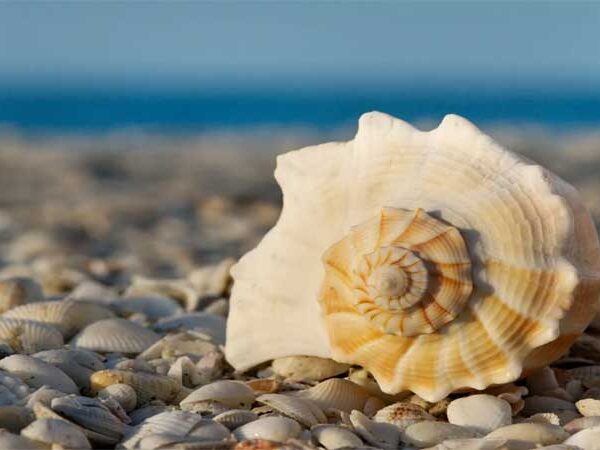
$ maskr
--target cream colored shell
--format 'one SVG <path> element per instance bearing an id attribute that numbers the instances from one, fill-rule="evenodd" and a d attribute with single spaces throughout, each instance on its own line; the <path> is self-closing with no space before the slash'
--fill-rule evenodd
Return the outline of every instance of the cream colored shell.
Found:
<path id="1" fill-rule="evenodd" d="M 246 254 L 232 270 L 234 280 L 227 334 L 226 356 L 235 369 L 243 370 L 271 359 L 293 355 L 311 355 L 363 366 L 373 373 L 383 391 L 390 393 L 410 390 L 433 402 L 460 388 L 483 389 L 489 385 L 513 381 L 527 371 L 544 365 L 562 355 L 594 316 L 600 292 L 600 247 L 593 223 L 574 188 L 543 168 L 504 149 L 462 117 L 447 115 L 438 128 L 426 133 L 385 114 L 371 113 L 361 116 L 357 135 L 351 142 L 323 144 L 279 156 L 275 175 L 283 190 L 284 204 L 280 219 L 256 249 Z"/>

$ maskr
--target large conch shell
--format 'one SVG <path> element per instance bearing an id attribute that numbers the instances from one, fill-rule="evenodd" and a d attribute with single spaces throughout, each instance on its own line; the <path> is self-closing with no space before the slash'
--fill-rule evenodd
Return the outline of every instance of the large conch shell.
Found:
<path id="1" fill-rule="evenodd" d="M 331 143 L 307 148 L 280 156 L 275 174 L 284 194 L 283 210 L 276 226 L 232 270 L 234 281 L 227 335 L 226 357 L 240 371 L 274 358 L 292 355 L 311 355 L 363 366 L 373 373 L 382 390 L 390 394 L 408 389 L 433 402 L 460 388 L 483 389 L 490 385 L 509 382 L 560 357 L 594 317 L 600 292 L 600 248 L 594 224 L 573 188 L 553 174 L 499 146 L 467 120 L 448 114 L 438 128 L 426 133 L 388 115 L 374 112 L 362 115 L 355 140 L 344 143 Z"/>

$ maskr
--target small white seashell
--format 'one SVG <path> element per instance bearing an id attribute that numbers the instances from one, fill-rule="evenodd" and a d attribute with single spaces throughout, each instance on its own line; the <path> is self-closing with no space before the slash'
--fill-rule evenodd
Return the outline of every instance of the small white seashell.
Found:
<path id="1" fill-rule="evenodd" d="M 561 421 L 559 416 L 554 413 L 537 413 L 522 421 L 525 422 L 529 422 L 546 423 L 559 426 L 561 425 Z"/>
<path id="2" fill-rule="evenodd" d="M 137 405 L 141 406 L 155 399 L 167 402 L 171 402 L 175 400 L 181 391 L 181 386 L 176 380 L 166 376 L 159 375 L 141 372 L 135 372 L 123 370 L 107 369 L 95 373 L 91 376 L 90 383 L 91 392 L 96 393 L 110 385 L 120 383 L 129 385 L 135 390 L 137 397 Z"/>
<path id="3" fill-rule="evenodd" d="M 285 378 L 301 381 L 308 380 L 320 381 L 327 378 L 330 378 L 348 371 L 349 365 L 337 362 L 331 359 L 311 356 L 290 356 L 281 358 L 274 359 L 271 366 L 275 374 Z"/>
<path id="4" fill-rule="evenodd" d="M 220 423 L 228 428 L 228 429 L 233 430 L 241 426 L 253 421 L 257 420 L 259 417 L 255 412 L 246 410 L 238 409 L 233 409 L 214 416 L 214 420 Z"/>
<path id="5" fill-rule="evenodd" d="M 589 428 L 585 429 L 574 434 L 564 441 L 563 444 L 568 445 L 575 446 L 584 450 L 600 450 L 600 426 L 596 426 Z"/>
<path id="6" fill-rule="evenodd" d="M 578 432 L 584 429 L 593 427 L 600 426 L 600 416 L 590 416 L 586 417 L 581 417 L 575 418 L 564 425 L 564 429 L 568 432 L 573 434 Z"/>
<path id="7" fill-rule="evenodd" d="M 518 441 L 524 441 L 542 445 L 548 445 L 561 443 L 570 435 L 560 427 L 546 423 L 519 423 L 499 428 L 486 435 L 486 439 L 504 439 Z"/>
<path id="8" fill-rule="evenodd" d="M 159 340 L 160 336 L 148 329 L 125 319 L 113 318 L 98 321 L 89 325 L 80 332 L 70 343 L 76 347 L 101 352 L 116 352 L 132 354 L 137 354 L 142 352 Z"/>
<path id="9" fill-rule="evenodd" d="M 592 416 L 600 416 L 600 400 L 595 399 L 591 399 L 587 398 L 589 399 L 584 399 L 577 401 L 575 405 L 580 414 L 585 417 Z"/>
<path id="10" fill-rule="evenodd" d="M 372 421 L 362 413 L 359 411 L 355 410 L 350 413 L 349 419 L 356 432 L 366 441 L 370 444 L 383 449 L 397 449 L 401 439 L 401 433 L 399 429 L 393 425 L 385 423 L 380 423 Z"/>
<path id="11" fill-rule="evenodd" d="M 435 417 L 426 412 L 423 408 L 415 404 L 406 402 L 400 402 L 388 406 L 379 410 L 372 419 L 377 422 L 386 423 L 394 425 L 403 431 L 409 426 L 415 423 L 426 420 L 435 421 Z"/>
<path id="12" fill-rule="evenodd" d="M 255 399 L 254 391 L 242 382 L 229 380 L 220 380 L 201 387 L 191 393 L 180 402 L 181 409 L 192 409 L 198 404 L 215 402 L 226 406 L 230 408 L 243 409 L 250 409 L 251 406 Z"/>
<path id="13" fill-rule="evenodd" d="M 6 430 L 0 429 L 0 448 L 8 450 L 45 450 L 48 448 L 42 445 L 23 436 L 13 434 Z"/>
<path id="14" fill-rule="evenodd" d="M 512 411 L 509 403 L 503 400 L 493 396 L 484 394 L 479 394 L 460 398 L 454 400 L 448 405 L 447 412 L 448 421 L 453 424 L 471 428 L 483 434 L 488 433 L 498 428 L 512 424 Z"/>
<path id="15" fill-rule="evenodd" d="M 318 425 L 311 428 L 311 432 L 314 440 L 328 450 L 334 450 L 342 448 L 354 447 L 354 448 L 363 446 L 363 442 L 358 436 L 348 429 L 340 426 L 330 425 Z"/>
<path id="16" fill-rule="evenodd" d="M 13 376 L 19 378 L 31 387 L 38 388 L 46 385 L 50 387 L 66 393 L 74 394 L 79 392 L 78 388 L 71 378 L 66 375 L 63 371 L 39 359 L 24 355 L 13 355 L 0 360 L 0 369 L 5 370 Z"/>
<path id="17" fill-rule="evenodd" d="M 154 326 L 154 329 L 159 332 L 184 331 L 193 331 L 210 336 L 215 343 L 221 345 L 225 344 L 226 319 L 221 316 L 202 312 L 194 312 L 166 318 L 158 321 Z"/>
<path id="18" fill-rule="evenodd" d="M 479 433 L 468 428 L 448 423 L 442 422 L 423 421 L 411 425 L 407 427 L 402 436 L 402 440 L 407 443 L 418 448 L 423 448 L 436 445 L 446 440 L 457 439 L 467 439 L 480 437 Z"/>
<path id="19" fill-rule="evenodd" d="M 366 402 L 372 395 L 362 387 L 348 380 L 337 378 L 333 378 L 322 382 L 308 389 L 295 392 L 294 395 L 303 398 L 311 400 L 324 410 L 329 409 L 335 409 L 349 412 L 353 410 L 363 410 Z"/>
<path id="20" fill-rule="evenodd" d="M 90 351 L 79 349 L 58 349 L 40 352 L 33 355 L 34 357 L 46 362 L 60 369 L 72 379 L 76 383 L 78 387 L 88 389 L 90 376 L 95 372 L 104 369 L 104 365 L 100 356 Z"/>
<path id="21" fill-rule="evenodd" d="M 92 447 L 84 434 L 77 426 L 65 421 L 57 419 L 38 419 L 33 422 L 22 430 L 21 434 L 27 438 L 47 445 L 58 446 L 63 449 L 88 449 Z"/>
<path id="22" fill-rule="evenodd" d="M 61 348 L 64 344 L 62 335 L 57 329 L 52 326 L 45 324 L 28 320 L 4 318 L 0 317 L 0 339 L 4 340 L 11 348 L 20 353 L 30 354 L 45 350 Z"/>
<path id="23" fill-rule="evenodd" d="M 135 409 L 137 402 L 137 396 L 135 390 L 129 385 L 120 383 L 116 383 L 105 387 L 98 392 L 98 398 L 103 399 L 108 398 L 112 398 L 117 401 L 126 412 L 130 412 Z"/>
<path id="24" fill-rule="evenodd" d="M 290 438 L 297 437 L 302 430 L 301 426 L 294 420 L 287 417 L 266 417 L 246 424 L 234 430 L 233 435 L 239 440 L 264 439 L 277 442 L 283 442 Z"/>
<path id="25" fill-rule="evenodd" d="M 311 400 L 287 395 L 286 394 L 264 394 L 258 397 L 256 400 L 274 409 L 284 415 L 290 417 L 299 422 L 303 425 L 309 427 L 322 423 L 327 423 L 327 419 L 320 407 Z"/>
<path id="26" fill-rule="evenodd" d="M 15 307 L 28 303 L 43 301 L 44 297 L 41 286 L 34 279 L 23 277 L 15 277 L 1 280 L 0 281 L 0 314 Z"/>

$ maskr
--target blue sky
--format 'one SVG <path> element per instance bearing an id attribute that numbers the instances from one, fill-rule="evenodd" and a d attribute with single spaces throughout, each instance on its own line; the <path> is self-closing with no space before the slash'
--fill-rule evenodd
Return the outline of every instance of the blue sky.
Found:
<path id="1" fill-rule="evenodd" d="M 270 83 L 376 84 L 392 80 L 423 81 L 450 86 L 456 80 L 513 85 L 561 85 L 572 87 L 600 86 L 600 2 L 441 2 L 166 2 L 18 2 L 0 3 L 0 80 L 33 83 L 63 83 L 68 80 L 90 85 L 117 83 L 180 85 L 225 84 L 248 85 Z"/>

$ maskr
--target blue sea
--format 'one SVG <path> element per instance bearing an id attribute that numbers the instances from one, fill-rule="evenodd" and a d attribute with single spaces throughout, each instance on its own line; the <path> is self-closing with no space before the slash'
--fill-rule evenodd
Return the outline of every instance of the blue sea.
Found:
<path id="1" fill-rule="evenodd" d="M 120 89 L 13 89 L 0 87 L 0 126 L 5 125 L 27 132 L 93 133 L 132 127 L 164 132 L 199 132 L 218 129 L 242 129 L 258 127 L 306 127 L 323 130 L 353 125 L 362 112 L 380 110 L 413 122 L 426 121 L 437 122 L 448 112 L 460 114 L 479 124 L 538 125 L 557 130 L 600 126 L 600 91 L 548 90 L 468 89 L 385 89 L 366 91 L 359 89 L 230 89 L 224 88 L 179 90 L 157 89 L 134 90 Z"/>

